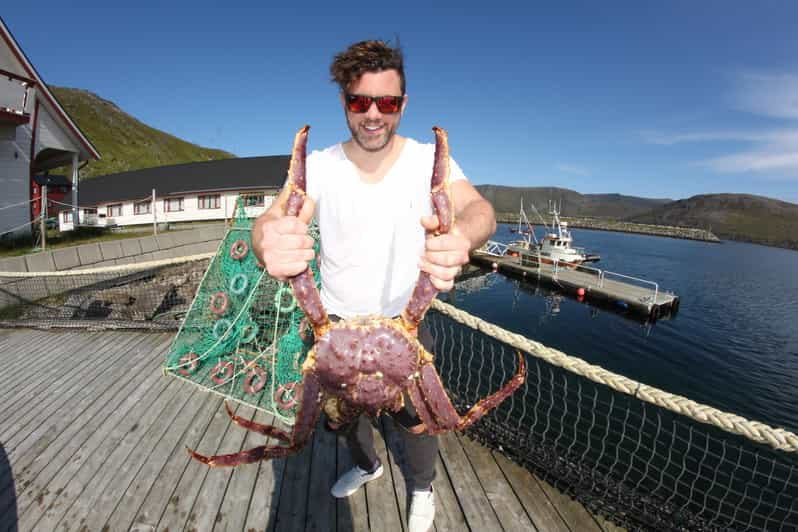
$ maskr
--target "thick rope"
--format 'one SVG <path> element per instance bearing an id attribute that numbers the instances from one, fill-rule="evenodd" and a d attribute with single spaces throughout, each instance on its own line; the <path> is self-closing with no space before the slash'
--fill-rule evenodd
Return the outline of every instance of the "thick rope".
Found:
<path id="1" fill-rule="evenodd" d="M 431 307 L 456 321 L 490 336 L 547 362 L 617 391 L 703 423 L 715 426 L 727 432 L 743 436 L 755 442 L 768 445 L 775 449 L 790 452 L 798 452 L 798 435 L 783 429 L 779 429 L 701 404 L 684 397 L 669 393 L 611 372 L 564 353 L 492 324 L 439 300 L 434 299 Z"/>

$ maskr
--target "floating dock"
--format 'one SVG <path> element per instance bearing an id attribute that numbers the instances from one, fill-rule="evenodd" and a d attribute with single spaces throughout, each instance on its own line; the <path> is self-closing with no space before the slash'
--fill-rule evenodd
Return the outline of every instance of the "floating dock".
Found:
<path id="1" fill-rule="evenodd" d="M 513 277 L 546 282 L 557 287 L 565 293 L 587 301 L 594 301 L 619 307 L 645 318 L 656 319 L 669 315 L 673 315 L 678 311 L 679 297 L 671 292 L 660 290 L 658 284 L 650 281 L 582 265 L 570 266 L 541 264 L 527 256 L 518 256 L 504 255 L 498 249 L 477 250 L 471 253 L 471 262 L 476 265 L 489 268 Z"/>

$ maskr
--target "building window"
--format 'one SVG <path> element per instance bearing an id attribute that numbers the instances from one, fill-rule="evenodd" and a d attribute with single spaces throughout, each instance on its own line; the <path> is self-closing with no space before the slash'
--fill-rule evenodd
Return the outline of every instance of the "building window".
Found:
<path id="1" fill-rule="evenodd" d="M 69 210 L 70 211 L 62 211 L 63 224 L 64 223 L 72 223 L 73 219 L 73 211 Z"/>
<path id="2" fill-rule="evenodd" d="M 245 207 L 249 207 L 264 206 L 264 193 L 256 193 L 254 194 L 250 194 L 242 195 L 243 202 Z"/>
<path id="3" fill-rule="evenodd" d="M 122 216 L 122 204 L 113 204 L 107 206 L 107 216 L 111 217 L 115 217 Z"/>
<path id="4" fill-rule="evenodd" d="M 214 195 L 202 195 L 198 196 L 198 205 L 199 209 L 216 209 L 220 208 L 220 194 Z"/>
<path id="5" fill-rule="evenodd" d="M 184 198 L 180 197 L 181 198 L 169 198 L 164 200 L 164 210 L 167 212 L 172 212 L 183 211 L 183 204 Z"/>
<path id="6" fill-rule="evenodd" d="M 143 201 L 134 203 L 134 214 L 136 215 L 151 214 L 151 201 Z"/>

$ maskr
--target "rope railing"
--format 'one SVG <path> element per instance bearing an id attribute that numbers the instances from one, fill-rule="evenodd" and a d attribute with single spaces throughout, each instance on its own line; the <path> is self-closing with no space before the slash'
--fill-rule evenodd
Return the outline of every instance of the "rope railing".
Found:
<path id="1" fill-rule="evenodd" d="M 511 332 L 441 301 L 436 299 L 431 307 L 456 321 L 557 366 L 617 391 L 703 423 L 709 424 L 731 433 L 743 436 L 755 442 L 765 444 L 775 449 L 790 452 L 798 452 L 798 435 L 781 428 L 773 428 L 766 424 L 723 411 L 633 380 L 554 349 L 516 333 Z"/>

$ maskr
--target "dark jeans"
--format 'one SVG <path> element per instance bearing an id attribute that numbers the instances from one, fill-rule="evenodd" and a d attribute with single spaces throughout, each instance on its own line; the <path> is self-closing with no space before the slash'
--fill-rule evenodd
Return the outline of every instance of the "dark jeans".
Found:
<path id="1" fill-rule="evenodd" d="M 389 413 L 398 427 L 397 431 L 404 446 L 405 456 L 405 471 L 406 481 L 411 489 L 418 490 L 428 489 L 435 477 L 435 463 L 438 451 L 438 437 L 425 434 L 416 435 L 405 429 L 421 423 L 407 394 L 405 394 L 405 407 L 397 413 Z M 371 421 L 366 415 L 361 415 L 356 422 L 338 430 L 345 436 L 353 462 L 363 470 L 372 471 L 379 461 L 374 446 L 374 436 Z M 433 347 L 433 338 L 422 322 L 418 331 L 419 339 L 424 348 L 431 352 Z"/>

